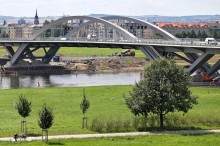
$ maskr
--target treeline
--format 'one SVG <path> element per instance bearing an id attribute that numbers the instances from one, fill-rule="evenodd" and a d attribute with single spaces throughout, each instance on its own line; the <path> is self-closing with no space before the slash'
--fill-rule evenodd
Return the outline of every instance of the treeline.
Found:
<path id="1" fill-rule="evenodd" d="M 9 36 L 4 30 L 2 33 L 0 28 L 0 38 L 8 38 Z"/>
<path id="2" fill-rule="evenodd" d="M 176 33 L 175 36 L 179 38 L 205 38 L 210 37 L 218 39 L 220 39 L 220 32 L 215 30 L 210 30 L 208 34 L 204 31 L 200 31 L 200 29 L 196 34 L 194 30 L 190 30 L 192 31 L 186 31 L 188 32 L 183 31 L 179 33 Z"/>
<path id="3" fill-rule="evenodd" d="M 52 27 L 54 28 L 48 29 L 46 30 L 43 35 L 45 36 L 43 37 L 58 37 L 63 36 L 68 33 L 68 32 L 70 28 L 71 27 L 66 24 L 68 23 L 62 23 L 64 24 L 59 24 L 59 25 Z M 45 20 L 44 24 L 43 22 L 43 26 L 44 26 L 50 23 L 48 20 Z M 53 21 L 54 20 L 50 21 L 53 22 Z"/>

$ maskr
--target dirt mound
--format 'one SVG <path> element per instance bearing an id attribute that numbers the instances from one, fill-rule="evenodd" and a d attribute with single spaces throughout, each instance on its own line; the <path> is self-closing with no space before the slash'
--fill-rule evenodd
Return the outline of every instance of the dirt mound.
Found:
<path id="1" fill-rule="evenodd" d="M 80 59 L 66 60 L 62 62 L 57 63 L 57 65 L 61 65 L 65 67 L 67 70 L 76 71 L 95 72 L 115 72 L 134 71 L 143 71 L 144 69 L 144 67 L 147 62 L 146 60 L 142 58 L 126 57 L 110 57 L 108 58 L 88 58 Z"/>

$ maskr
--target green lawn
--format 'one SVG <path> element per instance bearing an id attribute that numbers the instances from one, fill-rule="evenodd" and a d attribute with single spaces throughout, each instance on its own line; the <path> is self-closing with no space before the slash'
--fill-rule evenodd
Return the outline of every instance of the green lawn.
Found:
<path id="1" fill-rule="evenodd" d="M 73 56 L 80 57 L 87 56 L 85 57 L 90 56 L 110 56 L 116 52 L 118 53 L 122 53 L 120 52 L 124 50 L 123 49 L 117 48 L 113 49 L 107 48 L 94 48 L 78 47 L 71 48 L 69 47 L 70 48 L 66 47 L 62 47 L 64 48 L 60 48 L 58 53 L 63 54 L 65 55 L 63 56 Z M 136 54 L 135 56 L 138 57 L 145 57 L 145 55 L 139 50 L 134 50 Z"/>
<path id="2" fill-rule="evenodd" d="M 41 131 L 38 125 L 38 112 L 44 103 L 45 103 L 53 108 L 55 117 L 54 125 L 49 130 L 50 135 L 67 134 L 94 133 L 94 131 L 81 129 L 81 119 L 82 117 L 79 105 L 82 99 L 83 89 L 82 87 L 68 87 L 66 88 L 55 88 L 9 89 L 0 90 L 0 137 L 11 136 L 16 133 L 20 133 L 20 123 L 21 119 L 13 105 L 14 101 L 18 99 L 19 94 L 24 94 L 26 98 L 32 102 L 32 111 L 30 115 L 27 119 L 28 133 L 30 135 L 40 135 Z M 171 129 L 195 129 L 193 128 L 202 129 L 220 129 L 220 107 L 219 109 L 220 101 L 220 88 L 192 88 L 192 93 L 199 95 L 199 104 L 194 107 L 191 111 L 184 116 L 180 113 L 171 114 L 166 117 L 165 125 L 168 129 L 172 127 Z M 94 119 L 98 118 L 105 122 L 112 121 L 122 121 L 132 120 L 133 116 L 125 105 L 123 95 L 124 93 L 128 95 L 129 90 L 131 90 L 131 86 L 102 86 L 100 87 L 85 87 L 87 97 L 90 101 L 91 106 L 88 113 L 89 126 Z M 153 123 L 156 128 L 159 123 L 157 119 Z M 135 131 L 130 124 L 130 128 L 128 131 Z M 151 122 L 148 126 L 152 125 L 152 119 Z M 123 129 L 119 131 L 127 131 Z"/>
<path id="3" fill-rule="evenodd" d="M 80 146 L 104 146 L 102 145 L 111 146 L 149 146 L 147 145 L 154 146 L 196 146 L 194 145 L 203 146 L 219 146 L 220 144 L 220 134 L 207 134 L 205 135 L 161 135 L 141 136 L 123 137 L 119 137 L 99 138 L 77 139 L 69 139 L 49 140 L 49 144 L 45 144 L 45 143 L 41 141 L 24 142 L 18 141 L 20 142 L 0 142 L 0 145 L 20 145 L 18 146 L 26 145 L 30 146 L 47 145 L 59 145 Z"/>
<path id="4" fill-rule="evenodd" d="M 107 48 L 96 48 L 78 47 L 63 47 L 61 48 L 60 48 L 57 54 L 61 54 L 65 56 L 79 57 L 83 57 L 100 56 L 110 56 L 114 53 L 116 52 L 118 53 L 122 53 L 120 52 L 124 50 L 123 49 L 117 48 L 113 49 Z M 39 56 L 45 55 L 44 54 L 44 50 L 41 48 L 34 52 L 34 55 Z M 136 54 L 136 57 L 143 57 L 144 59 L 145 55 L 139 50 L 134 50 Z M 6 50 L 4 49 L 0 46 L 0 56 L 7 54 Z"/>

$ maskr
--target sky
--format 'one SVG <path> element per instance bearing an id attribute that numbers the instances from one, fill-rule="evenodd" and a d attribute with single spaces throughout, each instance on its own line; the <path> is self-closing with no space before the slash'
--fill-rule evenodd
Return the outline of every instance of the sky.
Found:
<path id="1" fill-rule="evenodd" d="M 0 0 L 0 15 L 6 16 L 27 17 L 33 17 L 37 8 L 39 17 L 51 16 L 55 16 L 72 15 L 70 16 L 78 15 L 101 14 L 122 15 L 131 16 L 150 15 L 173 16 L 203 15 L 213 15 L 220 14 L 220 0 Z"/>

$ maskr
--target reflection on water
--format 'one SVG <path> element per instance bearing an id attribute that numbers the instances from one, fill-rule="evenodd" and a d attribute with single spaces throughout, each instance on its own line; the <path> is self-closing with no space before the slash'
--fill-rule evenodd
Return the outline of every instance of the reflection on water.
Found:
<path id="1" fill-rule="evenodd" d="M 96 74 L 78 74 L 58 75 L 53 75 L 35 76 L 31 75 L 11 76 L 0 76 L 0 82 L 1 80 L 0 88 L 4 89 L 15 88 L 37 88 L 38 86 L 38 81 L 40 85 L 40 87 L 57 87 L 78 86 L 91 86 L 112 85 L 132 85 L 139 81 L 140 79 L 140 73 L 138 72 L 133 72 L 131 73 L 126 73 Z"/>

